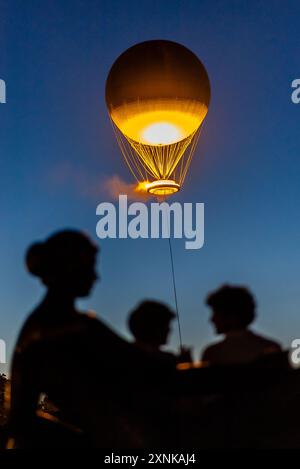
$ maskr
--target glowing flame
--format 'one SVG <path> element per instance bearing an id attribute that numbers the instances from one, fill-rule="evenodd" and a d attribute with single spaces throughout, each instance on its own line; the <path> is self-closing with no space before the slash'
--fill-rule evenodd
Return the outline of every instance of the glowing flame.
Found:
<path id="1" fill-rule="evenodd" d="M 147 193 L 148 191 L 149 181 L 141 181 L 135 186 L 134 191 L 138 193 Z"/>
<path id="2" fill-rule="evenodd" d="M 144 129 L 141 134 L 142 140 L 146 143 L 153 144 L 151 145 L 160 144 L 165 144 L 165 145 L 169 144 L 174 143 L 181 140 L 184 136 L 180 129 L 175 125 L 168 122 L 158 122 L 151 124 Z"/>

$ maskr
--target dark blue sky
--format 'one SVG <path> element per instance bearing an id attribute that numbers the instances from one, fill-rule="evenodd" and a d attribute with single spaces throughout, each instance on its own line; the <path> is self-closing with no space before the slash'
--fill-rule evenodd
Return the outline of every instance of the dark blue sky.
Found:
<path id="1" fill-rule="evenodd" d="M 0 337 L 6 340 L 10 351 L 22 322 L 42 294 L 42 288 L 35 279 L 28 276 L 23 267 L 24 251 L 31 241 L 46 237 L 53 230 L 65 227 L 84 228 L 95 238 L 96 206 L 107 198 L 103 192 L 103 182 L 115 174 L 131 183 L 131 176 L 122 160 L 111 129 L 104 102 L 105 79 L 112 63 L 123 50 L 140 41 L 161 38 L 179 42 L 190 48 L 201 58 L 210 76 L 212 91 L 211 105 L 198 148 L 183 190 L 174 200 L 205 203 L 205 247 L 198 251 L 185 251 L 183 241 L 177 240 L 173 243 L 184 343 L 195 346 L 196 354 L 213 336 L 203 301 L 207 292 L 225 281 L 248 284 L 257 296 L 259 317 L 256 328 L 279 338 L 287 347 L 292 338 L 300 336 L 299 239 L 300 106 L 291 103 L 291 81 L 300 77 L 299 1 L 217 1 L 181 0 L 78 1 L 0 0 L 0 77 L 7 83 L 7 104 L 0 106 L 1 231 L 0 297 L 1 315 Z M 92 308 L 124 334 L 127 311 L 139 300 L 145 297 L 157 298 L 173 304 L 168 247 L 167 240 L 106 240 L 101 242 L 102 249 L 100 267 L 102 279 L 84 306 Z M 173 346 L 178 343 L 176 328 L 172 337 Z"/>

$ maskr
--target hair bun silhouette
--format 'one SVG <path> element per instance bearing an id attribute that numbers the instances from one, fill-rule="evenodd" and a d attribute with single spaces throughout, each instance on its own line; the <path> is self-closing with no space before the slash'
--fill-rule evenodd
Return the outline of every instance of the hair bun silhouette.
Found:
<path id="1" fill-rule="evenodd" d="M 43 275 L 43 271 L 45 266 L 45 254 L 46 248 L 45 243 L 41 242 L 36 242 L 30 246 L 26 254 L 26 265 L 28 270 L 31 274 L 35 276 L 40 277 Z"/>
<path id="2" fill-rule="evenodd" d="M 39 277 L 44 281 L 48 279 L 49 276 L 64 276 L 65 272 L 69 273 L 69 265 L 80 261 L 82 252 L 87 252 L 97 253 L 97 247 L 85 233 L 75 230 L 62 230 L 53 234 L 43 242 L 37 242 L 31 245 L 28 250 L 25 258 L 28 271 L 33 275 Z"/>

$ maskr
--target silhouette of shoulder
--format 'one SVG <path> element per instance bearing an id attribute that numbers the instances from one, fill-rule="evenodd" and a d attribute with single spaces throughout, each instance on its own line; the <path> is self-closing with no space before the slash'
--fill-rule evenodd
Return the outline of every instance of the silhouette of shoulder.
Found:
<path id="1" fill-rule="evenodd" d="M 269 353 L 281 352 L 281 345 L 275 341 L 255 333 L 249 330 L 244 330 L 228 333 L 223 340 L 206 348 L 202 355 L 202 360 L 218 365 L 245 363 L 253 361 Z"/>

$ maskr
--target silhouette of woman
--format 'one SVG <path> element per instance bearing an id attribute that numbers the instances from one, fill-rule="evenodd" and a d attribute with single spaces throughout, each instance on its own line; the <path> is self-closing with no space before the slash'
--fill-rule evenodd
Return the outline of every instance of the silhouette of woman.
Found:
<path id="1" fill-rule="evenodd" d="M 76 231 L 69 230 L 56 233 L 43 242 L 33 244 L 29 249 L 26 256 L 26 264 L 30 273 L 40 278 L 47 289 L 45 297 L 25 322 L 17 341 L 12 364 L 12 387 L 10 427 L 15 447 L 55 447 L 68 445 L 59 432 L 46 437 L 40 430 L 41 419 L 37 419 L 37 409 L 41 394 L 45 394 L 52 404 L 58 408 L 61 421 L 76 433 L 88 435 L 92 446 L 101 447 L 138 447 L 143 445 L 141 428 L 136 425 L 131 425 L 133 419 L 131 410 L 134 405 L 134 395 L 150 381 L 145 378 L 150 375 L 153 369 L 157 375 L 160 364 L 145 356 L 133 346 L 118 336 L 100 320 L 78 311 L 75 306 L 76 298 L 88 296 L 97 277 L 95 269 L 97 248 L 86 235 Z M 71 440 L 71 446 L 75 443 Z"/>

